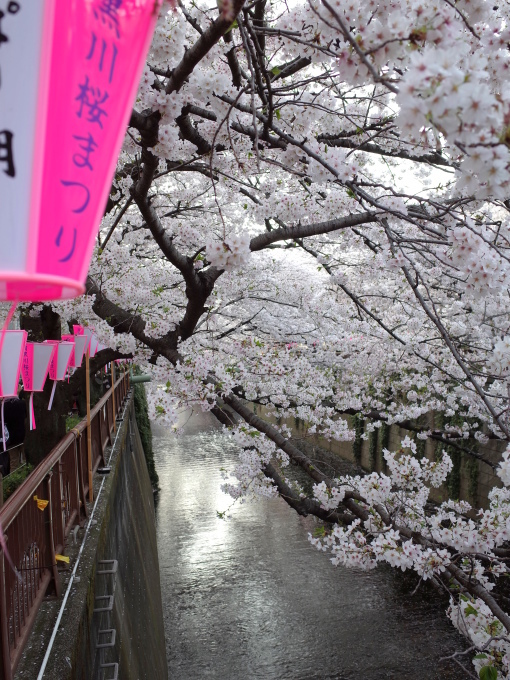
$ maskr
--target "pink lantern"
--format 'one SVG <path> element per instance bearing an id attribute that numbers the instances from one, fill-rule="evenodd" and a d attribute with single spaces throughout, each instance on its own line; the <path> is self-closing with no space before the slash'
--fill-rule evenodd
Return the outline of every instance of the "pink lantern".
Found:
<path id="1" fill-rule="evenodd" d="M 4 433 L 5 424 L 4 417 L 4 397 L 16 397 L 18 392 L 18 388 L 23 356 L 27 337 L 27 332 L 22 330 L 7 330 L 3 332 L 1 357 L 0 366 L 0 397 L 2 398 L 1 409 L 1 436 L 4 452 L 6 449 L 6 443 Z"/>
<path id="2" fill-rule="evenodd" d="M 98 350 L 99 344 L 98 338 L 94 336 L 93 335 L 91 339 L 91 343 L 90 358 L 95 357 L 96 354 Z"/>
<path id="3" fill-rule="evenodd" d="M 34 2 L 7 2 L 2 13 L 0 141 L 0 203 L 2 207 L 0 263 L 0 300 L 39 301 L 73 297 L 82 294 L 97 231 L 108 196 L 118 156 L 159 9 L 162 0 L 38 0 Z"/>
<path id="4" fill-rule="evenodd" d="M 61 381 L 65 379 L 66 374 L 70 361 L 72 352 L 74 351 L 74 343 L 65 341 L 61 342 L 54 340 L 46 340 L 45 343 L 54 345 L 55 351 L 50 362 L 49 369 L 49 378 L 54 381 L 48 406 L 48 410 L 51 410 L 53 400 L 55 392 L 57 381 Z"/>
<path id="5" fill-rule="evenodd" d="M 33 407 L 33 393 L 43 391 L 45 382 L 47 377 L 51 361 L 56 350 L 56 346 L 51 343 L 36 343 L 26 342 L 22 365 L 22 377 L 24 389 L 31 393 L 29 402 L 30 430 L 35 429 L 35 419 Z"/>
<path id="6" fill-rule="evenodd" d="M 81 367 L 83 359 L 89 340 L 85 335 L 62 335 L 62 340 L 72 342 L 74 343 L 74 347 L 71 353 L 70 361 L 69 366 L 73 368 L 77 368 Z"/>
<path id="7" fill-rule="evenodd" d="M 27 332 L 23 330 L 6 330 L 4 333 L 3 343 L 0 366 L 0 398 L 13 397 L 17 396 L 20 375 L 25 346 L 27 338 Z"/>
<path id="8" fill-rule="evenodd" d="M 89 354 L 90 358 L 93 358 L 97 352 L 97 347 L 98 349 L 99 342 L 97 338 L 94 334 L 93 328 L 85 327 L 84 330 L 84 334 L 88 337 L 90 341 Z"/>
<path id="9" fill-rule="evenodd" d="M 82 325 L 73 325 L 73 329 L 74 335 L 81 338 L 82 337 L 86 339 L 84 342 L 84 354 L 90 349 L 90 345 L 92 333 Z"/>

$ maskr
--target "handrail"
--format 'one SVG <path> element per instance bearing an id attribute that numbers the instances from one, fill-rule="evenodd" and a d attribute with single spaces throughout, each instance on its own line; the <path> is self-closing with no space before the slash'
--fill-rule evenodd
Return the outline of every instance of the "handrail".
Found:
<path id="1" fill-rule="evenodd" d="M 10 496 L 0 510 L 0 525 L 5 537 L 10 555 L 17 570 L 16 575 L 8 564 L 2 551 L 0 555 L 0 680 L 11 680 L 29 636 L 36 615 L 45 595 L 50 591 L 58 595 L 60 591 L 60 582 L 55 555 L 63 550 L 68 536 L 73 526 L 87 519 L 88 462 L 86 437 L 80 436 L 86 431 L 87 423 L 85 418 L 63 438 Z M 113 442 L 114 421 L 121 411 L 129 386 L 129 374 L 125 372 L 91 410 L 91 432 L 93 471 L 103 462 L 106 447 Z M 42 511 L 34 501 L 34 496 L 49 503 Z"/>
<path id="2" fill-rule="evenodd" d="M 0 510 L 0 525 L 4 532 L 8 529 L 14 518 L 21 509 L 28 501 L 32 499 L 36 489 L 60 459 L 65 450 L 75 441 L 76 435 L 72 432 L 68 432 L 61 440 L 10 496 Z M 91 422 L 110 399 L 113 388 L 110 388 L 106 394 L 101 398 L 91 411 Z M 87 429 L 87 422 L 85 418 L 78 423 L 73 429 L 78 431 L 80 435 Z M 123 382 L 124 375 L 115 382 L 115 390 Z"/>

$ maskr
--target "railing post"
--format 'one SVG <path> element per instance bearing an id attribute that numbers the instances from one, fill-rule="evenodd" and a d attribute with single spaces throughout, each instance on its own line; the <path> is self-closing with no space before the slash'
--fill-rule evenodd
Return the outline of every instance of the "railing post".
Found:
<path id="1" fill-rule="evenodd" d="M 114 434 L 116 431 L 116 421 L 115 398 L 115 363 L 113 360 L 111 363 L 111 371 L 112 393 L 112 401 L 113 423 L 113 428 Z"/>
<path id="2" fill-rule="evenodd" d="M 12 680 L 12 672 L 10 656 L 9 641 L 9 633 L 7 617 L 6 595 L 5 588 L 5 560 L 3 550 L 0 556 L 0 624 L 1 644 L 0 649 L 1 653 L 0 672 L 0 680 Z"/>
<path id="3" fill-rule="evenodd" d="M 88 516 L 86 502 L 86 497 L 84 492 L 83 483 L 81 472 L 81 464 L 79 452 L 79 435 L 75 431 L 74 452 L 74 459 L 76 483 L 76 494 L 78 505 L 78 514 L 77 523 L 81 524 L 82 520 Z"/>
<path id="4" fill-rule="evenodd" d="M 86 396 L 87 418 L 87 453 L 88 469 L 89 491 L 89 502 L 93 502 L 93 468 L 92 453 L 91 430 L 90 399 L 90 379 L 89 356 L 89 349 L 87 349 L 86 356 Z"/>
<path id="5" fill-rule="evenodd" d="M 106 419 L 105 415 L 107 410 L 105 405 L 97 414 L 99 426 L 99 445 L 101 461 L 101 465 L 106 468 L 106 462 L 104 454 L 106 448 L 107 442 L 103 442 L 103 435 L 102 437 L 103 429 L 103 425 Z"/>
<path id="6" fill-rule="evenodd" d="M 48 519 L 46 523 L 47 531 L 47 538 L 52 569 L 54 586 L 56 596 L 59 597 L 61 589 L 57 565 L 53 530 L 53 510 L 51 486 L 51 479 L 53 472 L 50 470 L 48 474 L 45 478 L 46 494 L 49 502 L 47 506 L 49 510 Z M 62 503 L 60 497 L 58 500 L 59 504 Z"/>
<path id="7" fill-rule="evenodd" d="M 109 442 L 111 444 L 113 440 L 112 437 L 112 429 L 111 424 L 112 424 L 110 411 L 111 405 L 111 401 L 109 398 L 106 404 L 106 423 Z"/>

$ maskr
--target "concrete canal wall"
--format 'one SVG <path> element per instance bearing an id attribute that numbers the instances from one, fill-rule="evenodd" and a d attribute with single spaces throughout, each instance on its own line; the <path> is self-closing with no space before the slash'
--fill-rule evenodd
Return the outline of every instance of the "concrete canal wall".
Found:
<path id="1" fill-rule="evenodd" d="M 325 451 L 331 457 L 325 464 L 334 466 L 334 457 L 357 464 L 367 471 L 384 471 L 383 447 L 393 451 L 398 450 L 402 439 L 408 436 L 414 439 L 416 435 L 411 431 L 393 425 L 375 430 L 373 434 L 367 434 L 366 440 L 358 437 L 357 442 L 340 442 L 327 439 L 307 432 L 304 422 L 294 418 L 280 421 L 269 415 L 269 409 L 264 406 L 252 404 L 253 412 L 276 425 L 285 423 L 290 429 L 296 445 L 306 448 L 306 453 L 313 457 L 315 448 L 318 461 Z M 450 447 L 448 452 L 454 462 L 454 468 L 446 485 L 440 489 L 431 491 L 431 498 L 438 503 L 450 497 L 469 501 L 473 507 L 488 508 L 488 492 L 495 486 L 502 486 L 501 481 L 490 466 L 483 462 Z M 487 445 L 477 445 L 478 452 L 493 463 L 499 462 L 507 443 L 491 439 Z M 416 439 L 419 457 L 426 455 L 430 460 L 434 460 L 438 449 L 438 443 L 432 440 L 420 441 Z M 461 446 L 476 446 L 474 440 L 458 440 Z M 430 413 L 427 417 L 429 427 L 434 430 L 434 415 Z M 356 426 L 353 417 L 346 416 L 351 427 Z M 359 433 L 364 431 L 364 423 L 358 423 Z M 439 449 L 446 448 L 440 443 Z"/>
<path id="2" fill-rule="evenodd" d="M 65 680 L 91 680 L 97 678 L 131 680 L 168 680 L 163 621 L 153 495 L 142 446 L 134 415 L 132 395 L 119 429 L 111 461 L 111 473 L 103 477 L 97 475 L 94 485 L 94 498 L 98 499 L 81 555 L 77 554 L 87 527 L 78 532 L 76 548 L 70 545 L 66 553 L 71 556 L 69 572 L 61 572 L 63 595 L 70 588 L 67 602 L 61 617 L 43 678 Z M 59 610 L 62 606 L 62 599 L 45 602 L 39 613 L 27 650 L 16 674 L 16 678 L 36 678 Z M 75 579 L 70 578 L 72 569 L 79 558 Z"/>

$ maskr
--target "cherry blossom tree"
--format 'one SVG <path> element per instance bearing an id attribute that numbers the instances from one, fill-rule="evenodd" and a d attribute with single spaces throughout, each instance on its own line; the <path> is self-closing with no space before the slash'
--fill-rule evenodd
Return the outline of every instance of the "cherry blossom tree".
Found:
<path id="1" fill-rule="evenodd" d="M 78 318 L 93 324 L 104 343 L 130 354 L 154 376 L 150 396 L 151 412 L 174 424 L 178 410 L 192 406 L 211 411 L 229 427 L 241 450 L 239 464 L 224 485 L 234 498 L 280 495 L 299 513 L 314 515 L 325 523 L 322 535 L 310 538 L 318 549 L 331 551 L 333 563 L 370 569 L 381 562 L 416 572 L 419 581 L 431 581 L 450 595 L 449 619 L 470 640 L 473 678 L 510 678 L 510 617 L 503 584 L 510 558 L 510 447 L 497 466 L 476 449 L 472 442 L 510 441 L 510 303 L 509 296 L 510 228 L 510 5 L 482 0 L 309 0 L 290 4 L 282 0 L 221 0 L 218 5 L 182 0 L 161 14 L 104 217 L 84 298 L 54 306 L 64 319 Z M 452 500 L 431 511 L 426 505 L 430 487 L 441 486 L 452 465 L 447 453 L 435 461 L 418 458 L 415 441 L 406 437 L 399 452 L 386 451 L 387 474 L 331 478 L 290 441 L 290 431 L 254 414 L 249 402 L 263 404 L 276 419 L 301 418 L 308 433 L 336 440 L 354 439 L 345 414 L 363 414 L 372 429 L 397 423 L 497 468 L 503 486 L 491 491 L 488 509 L 477 514 L 467 503 Z M 313 485 L 308 492 L 286 476 L 289 459 L 305 470 Z M 457 424 L 436 429 L 418 426 L 421 415 L 438 412 Z M 470 656 L 458 653 L 454 660 L 468 669 Z"/>

